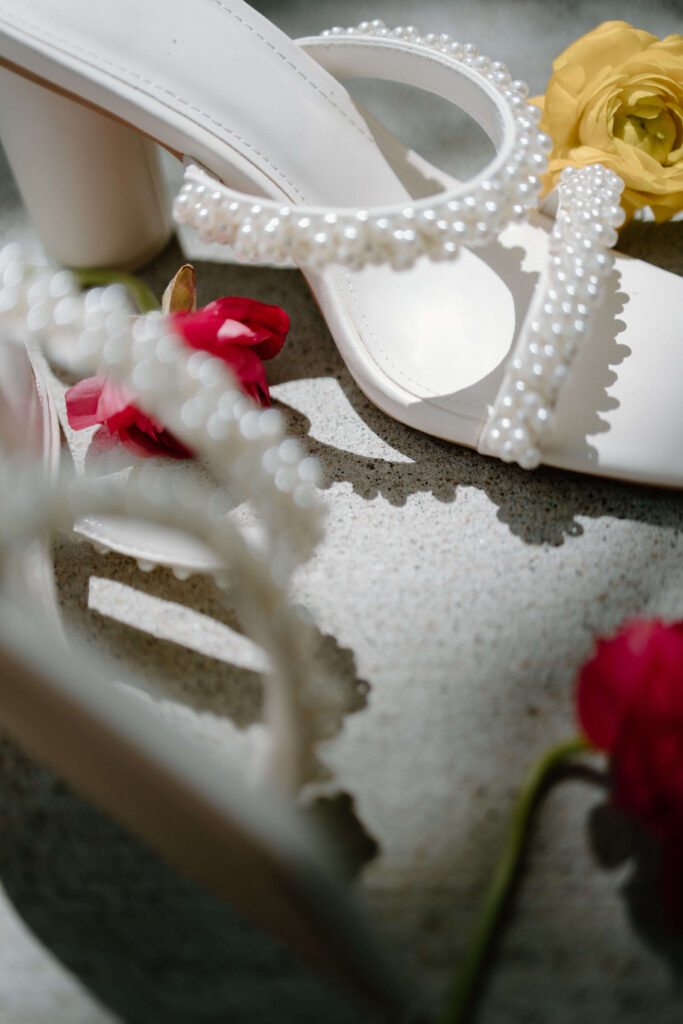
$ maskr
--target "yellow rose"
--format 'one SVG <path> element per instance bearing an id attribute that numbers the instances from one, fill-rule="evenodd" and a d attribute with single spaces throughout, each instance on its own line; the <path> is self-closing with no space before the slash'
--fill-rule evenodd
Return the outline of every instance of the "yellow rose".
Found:
<path id="1" fill-rule="evenodd" d="M 649 205 L 658 221 L 666 220 L 683 207 L 683 35 L 672 35 L 660 40 L 646 31 L 637 30 L 625 22 L 613 21 L 604 23 L 575 42 L 556 59 L 545 96 L 530 100 L 543 111 L 542 129 L 550 135 L 554 143 L 544 181 L 545 194 L 551 190 L 565 166 L 583 166 L 599 162 L 616 172 L 626 182 L 622 204 L 629 220 L 635 210 Z"/>

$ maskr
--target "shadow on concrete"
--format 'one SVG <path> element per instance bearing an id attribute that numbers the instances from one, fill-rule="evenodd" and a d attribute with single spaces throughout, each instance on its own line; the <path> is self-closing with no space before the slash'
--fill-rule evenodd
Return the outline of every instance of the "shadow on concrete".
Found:
<path id="1" fill-rule="evenodd" d="M 68 787 L 3 739 L 0 743 L 0 880 L 22 919 L 42 943 L 106 1006 L 128 1024 L 212 1024 L 228 1021 L 246 1024 L 270 1024 L 275 1019 L 293 1024 L 327 1022 L 343 1024 L 369 1022 L 370 1016 L 300 962 L 292 953 L 157 858 L 145 846 L 79 798 Z"/>

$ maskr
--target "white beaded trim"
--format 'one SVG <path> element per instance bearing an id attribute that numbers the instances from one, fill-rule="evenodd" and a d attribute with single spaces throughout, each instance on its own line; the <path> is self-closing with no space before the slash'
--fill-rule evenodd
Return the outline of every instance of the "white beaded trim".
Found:
<path id="1" fill-rule="evenodd" d="M 560 392 L 582 343 L 588 334 L 592 308 L 602 295 L 604 280 L 612 268 L 613 258 L 608 249 L 617 242 L 617 228 L 623 224 L 625 216 L 619 200 L 625 183 L 613 172 L 598 164 L 579 169 L 564 168 L 559 187 L 559 207 L 550 242 L 549 257 L 545 280 L 538 288 L 533 310 L 521 334 L 513 357 L 509 360 L 503 382 L 482 432 L 478 450 L 531 470 L 540 463 L 542 444 L 552 432 L 554 415 Z"/>
<path id="2" fill-rule="evenodd" d="M 11 314 L 28 334 L 37 338 L 67 329 L 76 339 L 83 365 L 130 384 L 138 396 L 138 404 L 206 458 L 220 478 L 228 472 L 233 482 L 249 497 L 272 534 L 271 572 L 284 581 L 301 561 L 308 557 L 321 535 L 321 510 L 314 493 L 319 470 L 315 458 L 306 456 L 295 439 L 284 439 L 282 415 L 275 409 L 260 409 L 241 390 L 225 362 L 207 352 L 190 350 L 169 320 L 158 312 L 138 317 L 131 316 L 125 287 L 117 284 L 92 289 L 82 296 L 71 274 L 67 270 L 32 272 L 24 263 L 20 247 L 12 243 L 0 252 L 0 314 Z"/>
<path id="3" fill-rule="evenodd" d="M 283 205 L 282 201 L 251 197 L 230 188 L 192 164 L 186 169 L 185 182 L 174 203 L 174 220 L 199 230 L 202 240 L 229 245 L 237 258 L 248 262 L 295 263 L 314 270 L 335 262 L 357 270 L 370 263 L 388 263 L 396 269 L 410 268 L 422 254 L 437 261 L 456 257 L 461 245 L 476 246 L 489 244 L 510 220 L 521 220 L 536 204 L 552 141 L 536 128 L 542 112 L 526 102 L 528 87 L 522 82 L 513 80 L 505 65 L 481 55 L 473 44 L 460 44 L 447 35 L 421 34 L 413 27 L 390 29 L 377 19 L 349 29 L 334 28 L 321 35 L 329 41 L 351 36 L 373 37 L 400 50 L 437 54 L 440 60 L 497 92 L 509 116 L 512 144 L 493 161 L 495 172 L 430 198 L 369 209 L 329 208 Z"/>
<path id="4" fill-rule="evenodd" d="M 316 743 L 339 730 L 344 713 L 343 698 L 331 680 L 322 680 L 310 665 L 311 629 L 286 599 L 291 573 L 310 555 L 322 533 L 322 508 L 314 491 L 319 471 L 316 458 L 305 456 L 296 440 L 282 437 L 282 417 L 276 409 L 261 410 L 240 391 L 226 363 L 206 353 L 190 349 L 174 331 L 172 322 L 158 314 L 130 317 L 125 290 L 118 284 L 81 294 L 70 271 L 28 267 L 21 246 L 12 243 L 0 251 L 0 322 L 4 339 L 10 335 L 34 344 L 66 331 L 76 338 L 82 359 L 90 372 L 99 370 L 134 387 L 142 409 L 163 422 L 185 442 L 207 458 L 219 478 L 233 482 L 252 503 L 264 526 L 261 542 L 251 543 L 226 514 L 218 495 L 189 481 L 180 489 L 163 467 L 146 461 L 124 481 L 90 477 L 76 482 L 62 471 L 56 482 L 46 481 L 44 472 L 5 452 L 0 462 L 0 485 L 5 498 L 0 505 L 0 549 L 8 549 L 48 527 L 70 529 L 78 516 L 96 513 L 119 513 L 158 522 L 196 535 L 214 550 L 230 569 L 234 595 L 250 635 L 268 651 L 272 667 L 266 682 L 265 719 L 271 730 L 269 776 L 278 785 L 294 793 L 317 773 Z"/>

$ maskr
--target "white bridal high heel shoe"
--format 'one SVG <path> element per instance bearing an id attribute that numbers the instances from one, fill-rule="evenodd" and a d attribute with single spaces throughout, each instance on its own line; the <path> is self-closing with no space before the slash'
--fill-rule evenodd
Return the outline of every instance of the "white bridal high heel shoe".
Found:
<path id="1" fill-rule="evenodd" d="M 11 162 L 52 250 L 70 263 L 106 262 L 93 242 L 108 235 L 109 210 L 118 225 L 116 260 L 126 263 L 157 246 L 166 232 L 145 142 L 130 142 L 130 179 L 118 160 L 94 168 L 87 134 L 96 123 L 103 149 L 123 155 L 122 122 L 200 166 L 189 169 L 175 216 L 197 227 L 205 237 L 230 243 L 243 259 L 293 259 L 302 266 L 353 378 L 376 405 L 408 425 L 532 469 L 540 463 L 646 483 L 683 487 L 683 419 L 680 415 L 682 280 L 666 271 L 609 252 L 621 220 L 619 178 L 598 165 L 566 174 L 554 223 L 533 211 L 548 142 L 536 129 L 538 113 L 525 102 L 526 88 L 468 44 L 372 22 L 294 43 L 240 0 L 195 0 L 190 18 L 182 3 L 69 0 L 57 7 L 48 0 L 0 1 L 0 57 L 4 66 L 0 115 Z M 335 76 L 384 76 L 419 86 L 460 105 L 479 122 L 496 144 L 497 156 L 474 180 L 431 197 L 414 199 L 383 155 L 376 139 Z M 78 199 L 69 205 L 56 194 L 55 164 L 69 194 L 78 183 Z M 66 213 L 68 223 L 55 228 L 57 207 Z"/>
<path id="2" fill-rule="evenodd" d="M 307 626 L 286 600 L 290 574 L 312 551 L 320 532 L 321 508 L 301 463 L 292 458 L 292 441 L 282 441 L 277 410 L 260 410 L 240 393 L 231 373 L 220 360 L 184 347 L 171 322 L 159 317 L 133 319 L 116 315 L 117 286 L 102 291 L 101 304 L 110 310 L 108 327 L 89 355 L 96 366 L 104 347 L 119 352 L 112 374 L 124 383 L 141 374 L 140 345 L 164 353 L 141 400 L 146 411 L 160 414 L 215 468 L 217 476 L 245 488 L 261 527 L 257 537 L 212 507 L 215 493 L 190 482 L 176 495 L 162 466 L 149 462 L 125 482 L 107 475 L 79 480 L 57 466 L 55 411 L 31 371 L 22 340 L 32 344 L 58 330 L 69 307 L 71 325 L 84 323 L 92 309 L 68 272 L 30 267 L 15 244 L 0 251 L 0 274 L 11 268 L 16 290 L 15 307 L 0 314 L 0 364 L 4 373 L 0 410 L 0 723 L 14 739 L 175 864 L 228 902 L 238 913 L 274 934 L 385 1019 L 416 1023 L 422 998 L 330 873 L 326 846 L 282 791 L 292 798 L 311 776 L 317 740 L 339 713 L 338 694 L 311 668 Z M 56 604 L 50 585 L 49 555 L 42 542 L 51 530 L 70 530 L 74 519 L 87 513 L 103 516 L 123 514 L 193 535 L 216 552 L 235 589 L 234 602 L 246 629 L 270 657 L 264 680 L 264 720 L 269 729 L 269 786 L 249 786 L 202 744 L 173 729 L 149 704 L 135 697 L 135 685 L 116 683 L 121 670 L 68 650 L 53 621 Z M 192 427 L 178 414 L 187 402 L 200 414 Z M 6 395 L 21 404 L 16 417 Z M 294 487 L 277 486 L 284 473 Z"/>

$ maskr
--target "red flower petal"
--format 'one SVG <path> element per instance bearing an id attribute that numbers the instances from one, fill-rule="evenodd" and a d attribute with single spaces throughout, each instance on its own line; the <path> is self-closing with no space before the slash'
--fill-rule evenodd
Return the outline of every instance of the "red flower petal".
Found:
<path id="1" fill-rule="evenodd" d="M 120 440 L 129 451 L 141 457 L 165 456 L 179 460 L 191 458 L 194 453 L 174 436 L 170 431 L 163 429 L 158 434 L 152 435 L 134 424 L 129 427 L 122 427 L 115 431 Z"/>
<path id="2" fill-rule="evenodd" d="M 106 422 L 112 427 L 135 421 L 136 416 L 144 416 L 133 404 L 135 397 L 134 393 L 113 379 L 98 375 L 84 380 L 67 390 L 65 397 L 68 422 L 73 429 L 81 429 Z"/>
<path id="3" fill-rule="evenodd" d="M 663 900 L 669 917 L 676 923 L 683 924 L 683 621 L 667 625 L 658 621 L 637 621 L 623 627 L 616 636 L 599 642 L 596 654 L 581 672 L 577 689 L 577 711 L 582 725 L 592 743 L 610 751 L 614 801 L 644 825 L 662 844 L 660 879 Z"/>
<path id="4" fill-rule="evenodd" d="M 136 455 L 145 457 L 164 455 L 179 459 L 192 457 L 192 452 L 168 430 L 137 407 L 132 400 L 134 394 L 113 379 L 97 376 L 80 382 L 66 392 L 67 417 L 70 425 L 76 430 L 102 424 L 123 443 L 125 447 Z"/>
<path id="5" fill-rule="evenodd" d="M 104 384 L 104 377 L 93 377 L 81 381 L 66 391 L 65 395 L 67 418 L 70 426 L 75 430 L 83 429 L 102 422 L 98 410 L 100 398 Z"/>
<path id="6" fill-rule="evenodd" d="M 653 635 L 663 628 L 659 622 L 634 621 L 624 626 L 613 638 L 599 639 L 595 656 L 582 668 L 577 687 L 576 700 L 578 717 L 583 730 L 594 746 L 609 751 L 613 747 L 624 715 L 647 670 L 649 661 L 648 645 Z"/>
<path id="7" fill-rule="evenodd" d="M 152 434 L 163 430 L 163 426 L 146 414 L 135 405 L 135 393 L 111 378 L 106 378 L 103 387 L 98 407 L 99 421 L 107 424 L 112 431 L 135 424 Z"/>
<path id="8" fill-rule="evenodd" d="M 629 709 L 625 715 L 613 749 L 614 795 L 618 803 L 646 824 L 649 829 L 663 839 L 683 831 L 683 628 L 655 624 L 646 649 L 639 657 L 647 656 L 647 665 L 641 684 L 633 695 Z"/>
<path id="9" fill-rule="evenodd" d="M 228 297 L 212 302 L 195 313 L 181 312 L 173 314 L 174 325 L 191 347 L 209 352 L 224 360 L 231 368 L 244 392 L 262 406 L 270 406 L 270 397 L 262 359 L 271 358 L 281 350 L 289 328 L 289 317 L 280 307 L 267 305 L 251 299 L 236 297 Z M 95 377 L 81 382 L 67 392 L 67 415 L 71 426 L 76 430 L 102 423 L 131 451 L 142 456 L 164 454 L 174 458 L 187 458 L 192 452 L 159 423 L 139 409 L 135 402 L 135 394 L 109 378 Z"/>
<path id="10" fill-rule="evenodd" d="M 221 357 L 219 333 L 226 320 L 238 321 L 251 333 L 241 332 L 228 340 L 233 343 L 249 344 L 260 358 L 266 360 L 277 355 L 285 341 L 290 324 L 289 317 L 283 309 L 277 306 L 265 304 L 252 299 L 240 297 L 224 297 L 211 303 L 194 313 L 179 313 L 174 315 L 177 326 L 190 345 L 195 348 L 204 349 Z"/>
<path id="11" fill-rule="evenodd" d="M 270 396 L 264 368 L 260 359 L 251 348 L 247 348 L 237 345 L 230 345 L 226 344 L 221 352 L 221 356 L 234 372 L 246 394 L 263 407 L 270 407 Z"/>
<path id="12" fill-rule="evenodd" d="M 236 320 L 230 319 L 225 319 L 219 329 L 216 336 L 216 341 L 239 344 L 253 344 L 257 339 L 255 332 L 250 328 L 244 324 Z"/>
<path id="13" fill-rule="evenodd" d="M 591 741 L 611 754 L 615 801 L 639 820 L 653 833 L 667 842 L 683 835 L 683 621 L 669 625 L 656 621 L 637 621 L 623 627 L 615 637 L 600 641 L 596 655 L 582 670 L 577 689 L 577 709 L 582 726 Z"/>

